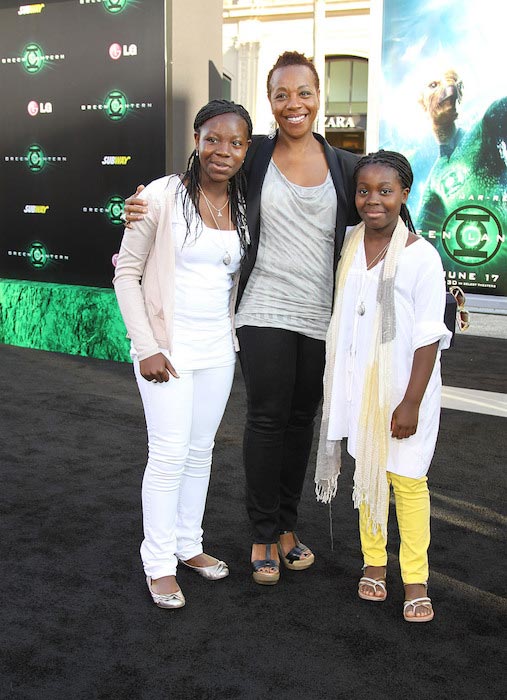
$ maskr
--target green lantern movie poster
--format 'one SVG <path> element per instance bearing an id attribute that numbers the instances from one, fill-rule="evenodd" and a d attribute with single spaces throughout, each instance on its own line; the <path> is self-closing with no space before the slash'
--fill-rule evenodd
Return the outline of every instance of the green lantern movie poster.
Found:
<path id="1" fill-rule="evenodd" d="M 440 252 L 448 285 L 458 284 L 468 293 L 498 296 L 507 296 L 507 84 L 505 80 L 505 28 L 507 24 L 507 4 L 489 0 L 478 3 L 466 0 L 384 0 L 379 144 L 381 148 L 400 151 L 408 157 L 414 170 L 414 183 L 409 200 L 409 207 L 418 232 L 432 242 Z"/>

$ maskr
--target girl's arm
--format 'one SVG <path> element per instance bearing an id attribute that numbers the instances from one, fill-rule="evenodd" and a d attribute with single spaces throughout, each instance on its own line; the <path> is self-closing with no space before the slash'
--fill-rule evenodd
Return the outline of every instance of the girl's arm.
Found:
<path id="1" fill-rule="evenodd" d="M 415 351 L 410 378 L 404 398 L 394 411 L 391 420 L 391 433 L 393 438 L 403 439 L 415 434 L 417 429 L 419 408 L 433 370 L 439 345 L 439 341 L 426 346 L 420 347 Z"/>
<path id="2" fill-rule="evenodd" d="M 113 282 L 121 313 L 131 339 L 139 357 L 141 375 L 148 381 L 164 382 L 169 380 L 170 375 L 178 377 L 177 372 L 167 358 L 160 352 L 150 324 L 140 283 L 143 276 L 148 257 L 154 246 L 160 214 L 159 194 L 167 187 L 167 178 L 162 178 L 149 185 L 146 191 L 146 216 L 125 230 L 119 253 Z"/>

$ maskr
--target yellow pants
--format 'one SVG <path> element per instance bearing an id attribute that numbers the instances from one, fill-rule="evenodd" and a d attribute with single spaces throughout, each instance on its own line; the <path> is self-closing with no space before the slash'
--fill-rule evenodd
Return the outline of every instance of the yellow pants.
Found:
<path id="1" fill-rule="evenodd" d="M 429 572 L 428 563 L 428 549 L 430 541 L 430 500 L 426 476 L 416 479 L 400 476 L 391 472 L 386 473 L 389 486 L 393 488 L 400 539 L 399 559 L 402 579 L 404 584 L 423 583 L 427 581 Z M 385 566 L 387 562 L 387 540 L 379 530 L 374 535 L 367 523 L 368 506 L 361 504 L 359 511 L 359 526 L 362 551 L 365 565 L 376 566 Z"/>

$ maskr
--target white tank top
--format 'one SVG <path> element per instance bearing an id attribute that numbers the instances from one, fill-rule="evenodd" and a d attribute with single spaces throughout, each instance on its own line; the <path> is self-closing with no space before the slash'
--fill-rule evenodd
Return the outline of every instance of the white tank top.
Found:
<path id="1" fill-rule="evenodd" d="M 236 230 L 224 231 L 209 228 L 201 224 L 193 207 L 190 231 L 187 237 L 187 225 L 183 215 L 183 190 L 177 197 L 172 219 L 176 261 L 175 270 L 174 344 L 171 358 L 176 370 L 197 369 L 228 365 L 235 362 L 235 356 L 229 307 L 231 290 L 233 285 L 232 275 L 239 269 L 241 256 L 239 238 Z M 230 258 L 230 264 L 223 263 Z"/>

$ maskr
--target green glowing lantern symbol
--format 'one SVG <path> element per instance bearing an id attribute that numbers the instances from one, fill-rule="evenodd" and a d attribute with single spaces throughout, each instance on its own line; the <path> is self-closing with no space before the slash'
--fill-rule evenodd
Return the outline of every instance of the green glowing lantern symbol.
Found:
<path id="1" fill-rule="evenodd" d="M 113 90 L 105 97 L 104 105 L 107 116 L 113 121 L 118 121 L 124 118 L 128 110 L 128 101 L 126 95 L 119 90 Z"/>
<path id="2" fill-rule="evenodd" d="M 444 223 L 443 230 L 447 233 L 442 242 L 444 249 L 451 259 L 465 266 L 474 266 L 488 262 L 498 253 L 502 239 L 502 229 L 500 223 L 495 215 L 485 207 L 477 205 L 466 205 L 458 208 L 449 215 Z"/>
<path id="3" fill-rule="evenodd" d="M 103 0 L 103 5 L 106 10 L 112 14 L 114 14 L 122 12 L 128 4 L 128 0 Z"/>
<path id="4" fill-rule="evenodd" d="M 44 245 L 36 240 L 31 246 L 28 255 L 29 260 L 33 267 L 38 269 L 43 268 L 46 264 L 48 260 L 48 254 L 46 249 Z"/>
<path id="5" fill-rule="evenodd" d="M 30 43 L 24 48 L 22 58 L 22 64 L 24 68 L 28 73 L 33 74 L 37 73 L 44 67 L 45 61 L 44 53 L 40 46 L 34 43 Z"/>
<path id="6" fill-rule="evenodd" d="M 124 201 L 122 197 L 115 195 L 113 195 L 108 201 L 106 205 L 105 210 L 106 215 L 110 222 L 116 225 L 122 225 L 123 223 L 121 216 L 123 212 L 123 207 Z"/>
<path id="7" fill-rule="evenodd" d="M 34 144 L 29 147 L 25 157 L 29 168 L 32 172 L 40 172 L 46 163 L 45 157 L 43 152 L 41 148 L 36 144 Z"/>

